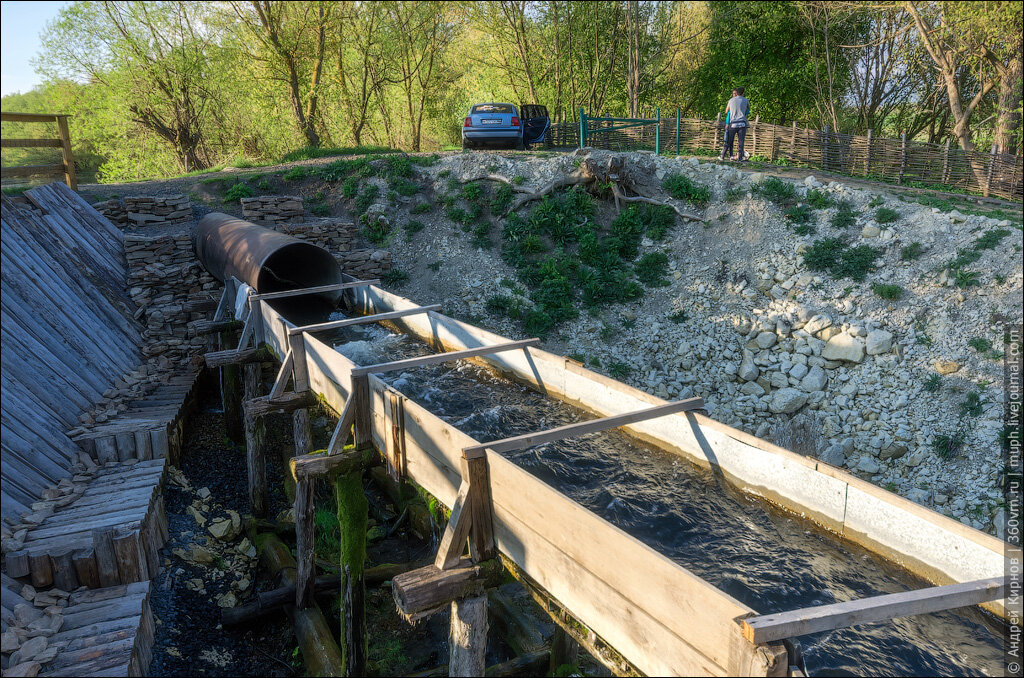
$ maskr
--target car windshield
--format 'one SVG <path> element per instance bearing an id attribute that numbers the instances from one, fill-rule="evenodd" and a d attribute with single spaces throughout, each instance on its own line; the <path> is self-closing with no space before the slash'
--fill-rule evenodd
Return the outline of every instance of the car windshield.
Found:
<path id="1" fill-rule="evenodd" d="M 514 109 L 512 105 L 508 104 L 481 104 L 473 107 L 471 113 L 507 114 L 514 114 Z"/>

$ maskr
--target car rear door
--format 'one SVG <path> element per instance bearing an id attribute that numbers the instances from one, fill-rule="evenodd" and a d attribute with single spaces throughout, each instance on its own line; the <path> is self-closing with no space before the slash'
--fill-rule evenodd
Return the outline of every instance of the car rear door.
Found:
<path id="1" fill-rule="evenodd" d="M 524 143 L 537 143 L 543 141 L 545 135 L 550 125 L 550 121 L 546 107 L 541 105 L 523 105 L 521 109 L 523 113 L 524 137 Z"/>

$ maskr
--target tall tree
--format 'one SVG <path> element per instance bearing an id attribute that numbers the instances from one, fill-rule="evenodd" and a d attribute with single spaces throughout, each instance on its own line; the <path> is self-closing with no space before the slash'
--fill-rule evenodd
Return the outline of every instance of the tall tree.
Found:
<path id="1" fill-rule="evenodd" d="M 288 97 L 298 128 L 309 146 L 319 147 L 321 143 L 319 100 L 321 93 L 323 65 L 326 53 L 326 38 L 333 11 L 334 3 L 320 1 L 314 2 L 290 2 L 266 0 L 254 0 L 248 3 L 230 2 L 239 22 L 240 27 L 256 40 L 256 48 L 248 51 L 249 58 L 270 63 L 277 79 L 285 83 Z"/>
<path id="2" fill-rule="evenodd" d="M 216 94 L 207 87 L 209 72 L 208 50 L 211 46 L 211 37 L 204 29 L 205 8 L 201 3 L 179 2 L 108 2 L 79 2 L 61 10 L 57 18 L 47 28 L 42 39 L 43 53 L 39 62 L 41 71 L 50 78 L 89 81 L 107 88 L 124 103 L 134 122 L 156 135 L 173 148 L 181 169 L 187 172 L 209 166 L 209 151 L 205 146 L 203 123 L 207 110 L 216 104 Z"/>

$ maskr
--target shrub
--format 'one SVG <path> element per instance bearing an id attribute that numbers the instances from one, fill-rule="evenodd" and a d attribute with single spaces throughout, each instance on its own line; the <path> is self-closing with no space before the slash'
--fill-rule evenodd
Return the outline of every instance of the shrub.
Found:
<path id="1" fill-rule="evenodd" d="M 884 199 L 882 196 L 876 195 L 872 199 L 868 204 L 869 208 L 874 208 L 884 204 Z"/>
<path id="2" fill-rule="evenodd" d="M 384 176 L 389 179 L 398 178 L 408 178 L 413 175 L 412 162 L 409 156 L 402 154 L 388 155 L 384 161 Z"/>
<path id="3" fill-rule="evenodd" d="M 464 184 L 460 193 L 460 197 L 464 200 L 470 202 L 478 200 L 482 195 L 483 190 L 481 186 L 478 182 L 469 182 L 471 183 Z"/>
<path id="4" fill-rule="evenodd" d="M 436 273 L 438 272 L 443 265 L 443 260 L 438 260 L 427 265 L 427 268 Z"/>
<path id="5" fill-rule="evenodd" d="M 689 178 L 682 174 L 674 173 L 666 176 L 662 183 L 662 188 L 673 198 L 690 202 L 696 205 L 705 205 L 711 200 L 711 192 L 710 188 L 698 185 Z"/>
<path id="6" fill-rule="evenodd" d="M 674 312 L 668 316 L 669 320 L 676 324 L 680 324 L 686 321 L 688 318 L 686 311 L 682 310 Z"/>
<path id="7" fill-rule="evenodd" d="M 797 225 L 794 229 L 794 233 L 800 236 L 812 235 L 816 233 L 816 228 L 813 224 L 807 223 Z"/>
<path id="8" fill-rule="evenodd" d="M 838 229 L 845 229 L 855 224 L 856 220 L 856 215 L 852 205 L 849 201 L 844 200 L 839 202 L 837 211 L 832 217 L 830 223 L 833 228 Z"/>
<path id="9" fill-rule="evenodd" d="M 979 277 L 980 273 L 957 268 L 954 272 L 954 282 L 957 287 L 964 289 L 974 286 L 980 285 Z"/>
<path id="10" fill-rule="evenodd" d="M 298 166 L 300 167 L 293 167 L 282 175 L 282 179 L 286 181 L 299 181 L 307 178 L 308 174 L 306 167 Z"/>
<path id="11" fill-rule="evenodd" d="M 510 207 L 513 197 L 513 189 L 508 185 L 501 185 L 498 189 L 490 202 L 489 206 L 491 213 L 496 215 L 504 213 Z"/>
<path id="12" fill-rule="evenodd" d="M 608 368 L 609 375 L 617 379 L 622 379 L 628 377 L 632 370 L 630 366 L 622 362 L 616 361 L 609 363 Z"/>
<path id="13" fill-rule="evenodd" d="M 868 273 L 875 269 L 875 260 L 881 255 L 881 251 L 868 245 L 862 245 L 850 248 L 845 241 L 839 238 L 825 238 L 814 242 L 803 254 L 804 263 L 810 270 L 828 271 L 835 279 L 848 278 L 857 281 L 863 281 Z"/>
<path id="14" fill-rule="evenodd" d="M 323 217 L 330 215 L 330 206 L 321 201 L 311 201 L 309 208 L 310 211 L 313 215 Z"/>
<path id="15" fill-rule="evenodd" d="M 225 194 L 223 200 L 225 204 L 239 201 L 243 198 L 253 197 L 256 194 L 252 187 L 244 183 L 239 182 L 233 185 Z"/>
<path id="16" fill-rule="evenodd" d="M 875 213 L 875 221 L 879 224 L 887 224 L 895 222 L 899 218 L 899 214 L 895 210 L 881 206 Z"/>
<path id="17" fill-rule="evenodd" d="M 473 245 L 478 248 L 485 249 L 489 249 L 494 245 L 490 238 L 490 225 L 487 221 L 476 226 L 473 230 Z"/>
<path id="18" fill-rule="evenodd" d="M 642 283 L 650 287 L 661 287 L 669 285 L 669 281 L 663 278 L 667 274 L 668 264 L 668 257 L 662 252 L 652 252 L 641 257 L 634 267 L 634 271 L 638 279 Z"/>
<path id="19" fill-rule="evenodd" d="M 932 447 L 940 458 L 945 459 L 950 459 L 960 454 L 963 448 L 965 442 L 965 438 L 963 432 L 959 430 L 949 435 L 943 434 L 937 435 L 932 442 Z"/>
<path id="20" fill-rule="evenodd" d="M 992 342 L 988 339 L 984 337 L 973 337 L 968 342 L 969 346 L 979 353 L 984 353 L 988 351 L 992 348 Z"/>
<path id="21" fill-rule="evenodd" d="M 791 183 L 775 177 L 769 177 L 754 185 L 751 190 L 754 194 L 777 204 L 782 207 L 788 207 L 795 203 L 797 199 L 795 186 Z"/>
<path id="22" fill-rule="evenodd" d="M 405 232 L 410 236 L 424 229 L 424 224 L 417 220 L 409 220 L 404 226 Z"/>
<path id="23" fill-rule="evenodd" d="M 408 273 L 401 269 L 397 268 L 393 268 L 389 271 L 381 276 L 381 281 L 386 285 L 395 286 L 399 286 L 408 281 L 409 277 Z"/>
<path id="24" fill-rule="evenodd" d="M 529 334 L 544 338 L 556 324 L 554 320 L 544 310 L 535 309 L 528 311 L 523 319 L 524 330 Z"/>
<path id="25" fill-rule="evenodd" d="M 922 254 L 924 250 L 924 246 L 918 242 L 913 242 L 901 248 L 900 255 L 900 259 L 903 261 L 910 261 L 918 259 Z"/>
<path id="26" fill-rule="evenodd" d="M 524 302 L 519 298 L 507 295 L 494 295 L 487 298 L 485 305 L 488 312 L 499 315 L 503 315 L 513 319 L 521 319 L 524 309 Z"/>
<path id="27" fill-rule="evenodd" d="M 346 159 L 338 160 L 313 170 L 313 174 L 325 181 L 334 182 L 353 175 L 363 177 L 373 175 L 373 169 L 368 158 L 359 158 L 357 159 Z"/>
<path id="28" fill-rule="evenodd" d="M 933 393 L 938 391 L 941 386 L 941 376 L 937 373 L 933 373 L 923 382 L 923 387 L 926 392 Z"/>
<path id="29" fill-rule="evenodd" d="M 342 184 L 341 191 L 343 196 L 348 199 L 354 198 L 358 193 L 360 183 L 360 179 L 354 176 L 346 179 Z"/>
<path id="30" fill-rule="evenodd" d="M 404 196 L 410 196 L 414 195 L 420 191 L 420 186 L 414 181 L 401 177 L 396 177 L 389 182 L 390 187 L 398 194 Z"/>
<path id="31" fill-rule="evenodd" d="M 380 246 L 384 245 L 388 242 L 390 233 L 389 229 L 379 222 L 375 221 L 366 226 L 363 230 L 363 234 L 370 243 Z"/>
<path id="32" fill-rule="evenodd" d="M 806 203 L 815 209 L 825 209 L 832 205 L 833 201 L 831 197 L 826 192 L 816 189 L 811 189 L 806 193 L 805 198 Z"/>
<path id="33" fill-rule="evenodd" d="M 356 198 L 355 205 L 357 210 L 360 215 L 364 214 L 375 201 L 380 189 L 375 184 L 367 184 L 361 191 Z"/>
<path id="34" fill-rule="evenodd" d="M 784 215 L 787 220 L 796 224 L 805 224 L 810 222 L 813 215 L 813 212 L 808 205 L 800 204 L 802 205 L 795 206 L 788 208 L 784 211 Z"/>
<path id="35" fill-rule="evenodd" d="M 987 249 L 995 249 L 1003 239 L 1012 232 L 1007 229 L 994 229 L 979 237 L 974 246 L 975 251 L 979 251 Z"/>
<path id="36" fill-rule="evenodd" d="M 890 284 L 874 283 L 871 287 L 873 292 L 880 298 L 888 300 L 899 300 L 903 295 L 903 288 L 895 284 Z"/>
<path id="37" fill-rule="evenodd" d="M 410 214 L 422 214 L 428 212 L 432 209 L 432 205 L 428 202 L 419 202 L 410 209 Z"/>
<path id="38" fill-rule="evenodd" d="M 983 410 L 982 405 L 982 401 L 979 393 L 975 391 L 971 391 L 967 395 L 964 401 L 961 405 L 961 414 L 974 417 L 980 416 Z"/>
<path id="39" fill-rule="evenodd" d="M 980 259 L 982 255 L 980 251 L 974 249 L 970 250 L 962 250 L 958 251 L 957 256 L 948 262 L 947 267 L 952 270 L 961 269 L 975 262 Z"/>
<path id="40" fill-rule="evenodd" d="M 735 202 L 743 198 L 746 193 L 745 189 L 738 187 L 734 187 L 726 190 L 724 196 L 725 201 L 730 203 Z"/>
<path id="41" fill-rule="evenodd" d="M 280 162 L 283 163 L 341 155 L 355 155 L 389 153 L 395 153 L 394 149 L 381 146 L 367 146 L 361 145 L 359 146 L 338 148 L 336 147 L 313 147 L 309 146 L 298 149 L 287 154 L 281 158 Z"/>

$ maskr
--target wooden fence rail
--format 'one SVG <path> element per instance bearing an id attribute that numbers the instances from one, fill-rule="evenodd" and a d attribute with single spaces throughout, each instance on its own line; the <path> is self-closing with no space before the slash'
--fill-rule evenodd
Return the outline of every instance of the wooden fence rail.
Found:
<path id="1" fill-rule="evenodd" d="M 806 128 L 796 125 L 775 125 L 755 119 L 748 130 L 745 149 L 753 156 L 758 156 L 769 162 L 783 160 L 821 170 L 902 184 L 910 182 L 934 184 L 1017 201 L 1024 199 L 1022 180 L 1024 157 L 1005 153 L 973 151 L 968 153 L 947 143 L 941 144 L 908 140 L 905 134 L 897 139 L 878 138 L 869 130 L 866 136 Z M 646 124 L 623 128 L 612 118 L 586 119 L 583 126 L 577 121 L 551 125 L 545 144 L 547 148 L 569 148 L 586 146 L 615 151 L 651 150 L 661 153 L 717 154 L 722 149 L 724 130 L 720 122 L 674 116 L 663 116 Z M 581 143 L 581 129 L 585 137 Z"/>
<path id="2" fill-rule="evenodd" d="M 34 165 L 15 167 L 3 167 L 0 171 L 3 179 L 36 176 L 63 176 L 66 184 L 73 190 L 77 190 L 77 180 L 67 119 L 69 115 L 59 114 L 41 114 L 1 112 L 0 121 L 5 122 L 40 123 L 57 123 L 59 138 L 49 139 L 3 138 L 0 142 L 1 148 L 60 148 L 62 152 L 62 162 L 54 164 Z"/>

